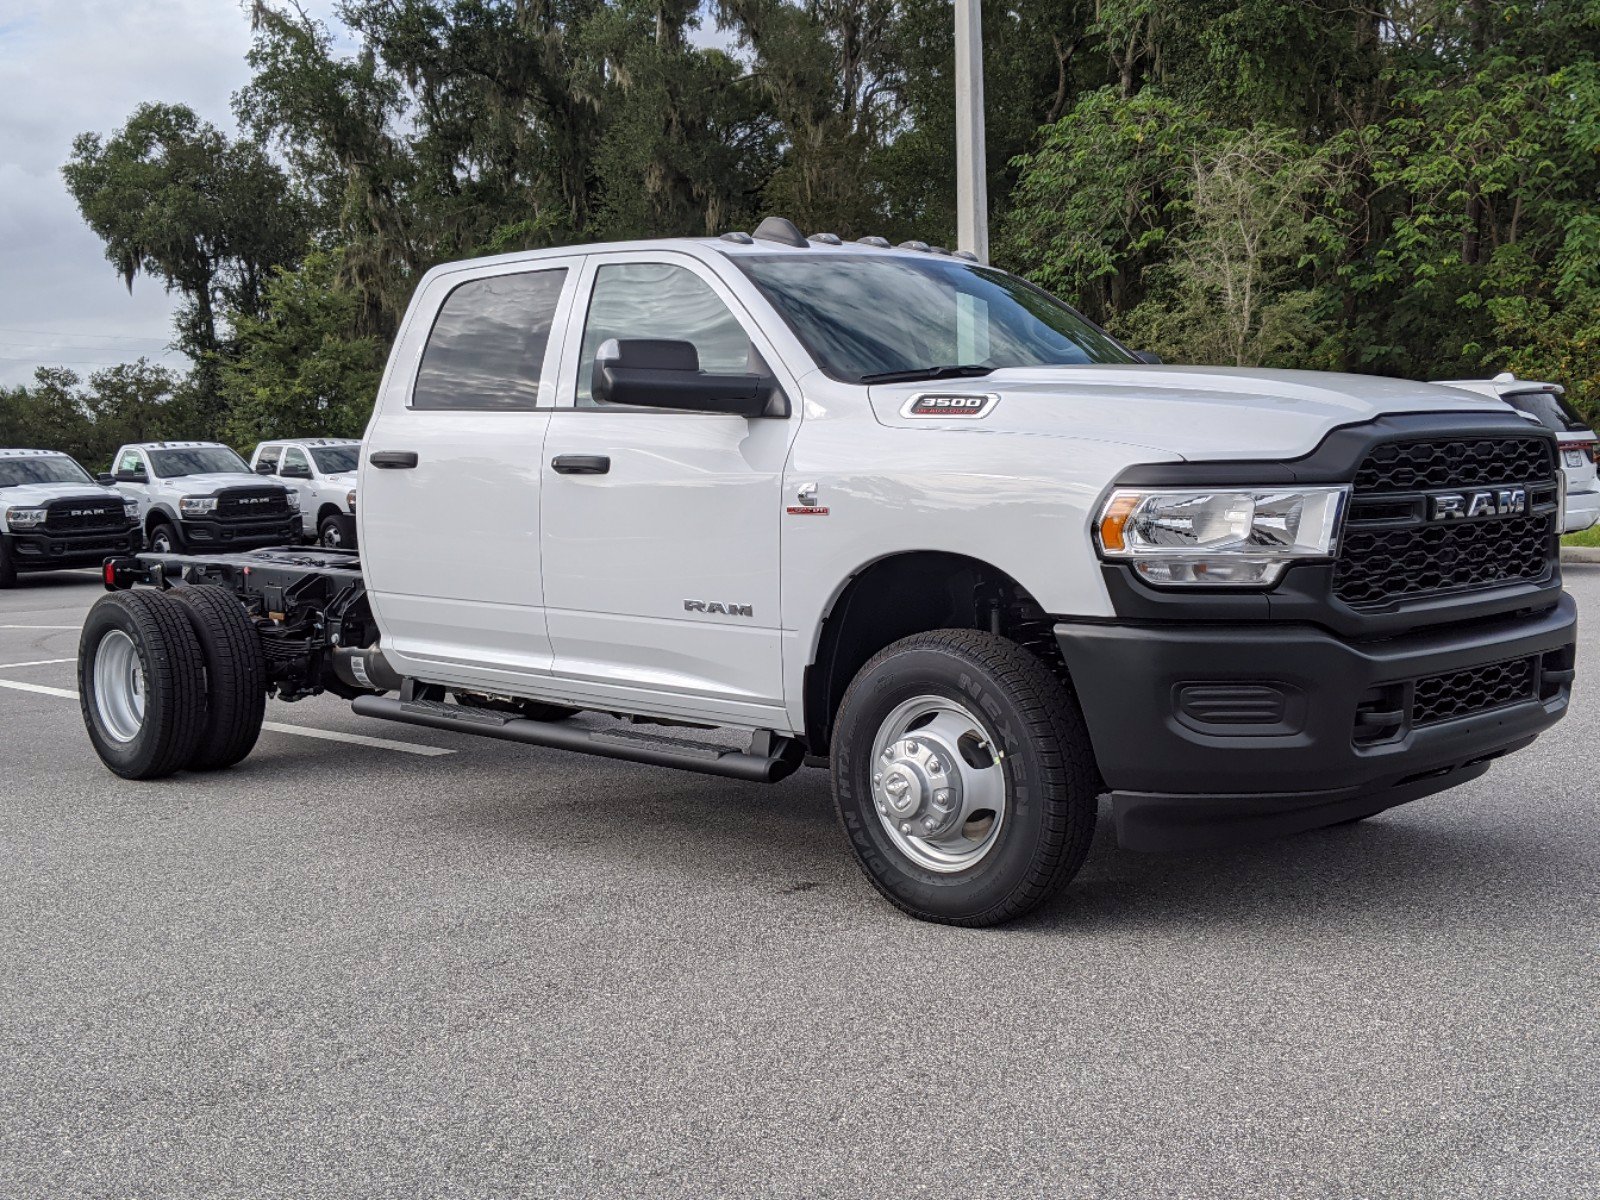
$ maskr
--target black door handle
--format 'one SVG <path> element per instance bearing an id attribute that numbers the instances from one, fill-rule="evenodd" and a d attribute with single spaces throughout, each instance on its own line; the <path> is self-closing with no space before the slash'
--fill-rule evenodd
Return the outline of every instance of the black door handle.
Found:
<path id="1" fill-rule="evenodd" d="M 610 468 L 610 460 L 608 456 L 594 455 L 560 455 L 553 459 L 551 465 L 556 472 L 562 474 L 591 474 L 595 475 L 608 473 Z"/>
<path id="2" fill-rule="evenodd" d="M 416 467 L 418 463 L 418 456 L 416 452 L 404 451 L 382 451 L 369 454 L 369 463 L 375 467 L 382 469 L 407 469 Z"/>

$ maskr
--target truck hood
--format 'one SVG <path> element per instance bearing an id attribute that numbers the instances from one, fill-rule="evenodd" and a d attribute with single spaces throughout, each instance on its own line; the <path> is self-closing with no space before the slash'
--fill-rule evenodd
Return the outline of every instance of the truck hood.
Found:
<path id="1" fill-rule="evenodd" d="M 180 493 L 192 496 L 209 496 L 224 488 L 268 486 L 284 488 L 277 480 L 265 478 L 251 473 L 219 472 L 215 473 L 202 473 L 165 479 L 158 482 Z"/>
<path id="2" fill-rule="evenodd" d="M 107 499 L 123 500 L 121 494 L 109 488 L 93 483 L 36 483 L 0 488 L 0 507 L 38 505 L 62 498 Z"/>
<path id="3" fill-rule="evenodd" d="M 980 378 L 908 384 L 872 385 L 869 398 L 880 423 L 908 429 L 959 429 L 1067 437 L 1141 446 L 1190 460 L 1247 459 L 1278 460 L 1309 454 L 1331 430 L 1389 414 L 1424 412 L 1505 412 L 1506 406 L 1498 400 L 1453 387 L 1373 376 L 1304 371 L 1213 367 L 1131 365 L 1002 369 Z M 908 403 L 918 395 L 999 397 L 982 416 L 904 415 Z"/>

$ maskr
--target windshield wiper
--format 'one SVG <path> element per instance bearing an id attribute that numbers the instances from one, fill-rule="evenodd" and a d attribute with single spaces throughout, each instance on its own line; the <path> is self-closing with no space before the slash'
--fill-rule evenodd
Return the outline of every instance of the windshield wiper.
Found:
<path id="1" fill-rule="evenodd" d="M 992 373 L 995 368 L 981 365 L 948 365 L 941 366 L 872 374 L 861 376 L 859 382 L 865 384 L 880 383 L 923 381 L 953 378 L 978 377 Z"/>

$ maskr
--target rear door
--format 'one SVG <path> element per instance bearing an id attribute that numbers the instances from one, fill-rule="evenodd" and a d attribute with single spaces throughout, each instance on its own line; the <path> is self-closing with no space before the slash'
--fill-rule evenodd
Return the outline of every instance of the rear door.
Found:
<path id="1" fill-rule="evenodd" d="M 436 314 L 426 330 L 408 326 L 396 349 L 380 406 L 363 445 L 358 519 L 364 569 L 385 640 L 400 671 L 444 682 L 461 681 L 485 687 L 501 681 L 509 688 L 549 671 L 551 655 L 543 607 L 540 558 L 541 456 L 555 390 L 556 329 L 561 327 L 580 260 L 560 257 L 435 276 L 418 300 L 417 314 Z"/>

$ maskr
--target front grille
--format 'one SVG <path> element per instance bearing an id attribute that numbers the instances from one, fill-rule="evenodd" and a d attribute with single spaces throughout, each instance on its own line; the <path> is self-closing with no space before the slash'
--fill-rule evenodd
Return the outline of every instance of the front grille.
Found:
<path id="1" fill-rule="evenodd" d="M 289 511 L 285 492 L 279 488 L 236 488 L 218 493 L 218 516 L 223 519 L 260 519 L 286 516 Z"/>
<path id="2" fill-rule="evenodd" d="M 1354 483 L 1356 495 L 1488 487 L 1551 478 L 1554 466 L 1548 441 L 1534 438 L 1469 438 L 1402 443 L 1392 442 L 1375 447 L 1360 465 Z"/>
<path id="3" fill-rule="evenodd" d="M 1415 684 L 1411 724 L 1419 727 L 1515 704 L 1535 697 L 1536 657 L 1524 657 L 1418 679 Z"/>
<path id="4" fill-rule="evenodd" d="M 1386 443 L 1371 449 L 1357 470 L 1345 536 L 1334 568 L 1333 589 L 1336 598 L 1357 609 L 1372 609 L 1404 601 L 1548 578 L 1554 560 L 1557 496 L 1554 459 L 1549 439 L 1533 437 L 1475 438 Z M 1520 487 L 1526 490 L 1526 511 L 1512 515 L 1441 521 L 1430 520 L 1430 505 L 1438 495 L 1504 487 Z"/>
<path id="5" fill-rule="evenodd" d="M 44 528 L 47 533 L 56 534 L 125 529 L 128 523 L 123 502 L 118 498 L 90 497 L 86 498 L 54 500 L 48 505 Z"/>

